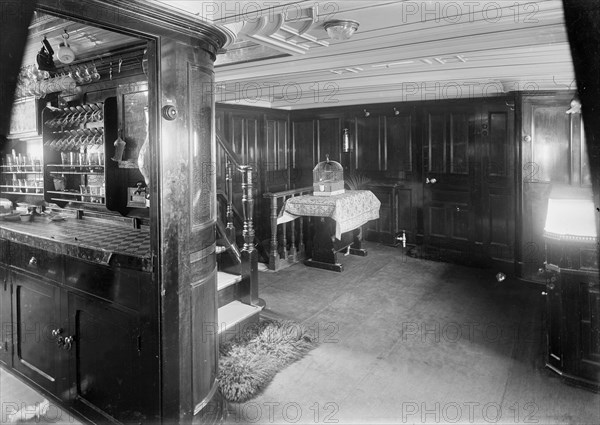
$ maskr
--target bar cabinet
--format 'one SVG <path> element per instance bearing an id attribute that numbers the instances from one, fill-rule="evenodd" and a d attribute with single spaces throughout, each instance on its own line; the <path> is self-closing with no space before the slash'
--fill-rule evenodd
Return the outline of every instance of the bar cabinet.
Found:
<path id="1" fill-rule="evenodd" d="M 79 418 L 94 423 L 209 423 L 219 421 L 225 410 L 216 379 L 218 359 L 216 257 L 215 251 L 216 183 L 212 167 L 215 146 L 214 123 L 213 64 L 218 50 L 232 40 L 230 32 L 156 2 L 103 0 L 40 0 L 30 30 L 31 47 L 24 57 L 35 58 L 40 37 L 45 36 L 54 44 L 66 28 L 106 37 L 106 44 L 84 41 L 97 50 L 66 67 L 56 62 L 60 72 L 74 76 L 78 89 L 57 96 L 50 93 L 16 100 L 9 134 L 2 134 L 1 197 L 9 199 L 18 210 L 34 212 L 23 221 L 13 213 L 0 219 L 0 365 L 32 385 Z M 122 159 L 115 155 L 118 138 L 127 143 Z M 93 70 L 93 81 L 84 77 Z"/>

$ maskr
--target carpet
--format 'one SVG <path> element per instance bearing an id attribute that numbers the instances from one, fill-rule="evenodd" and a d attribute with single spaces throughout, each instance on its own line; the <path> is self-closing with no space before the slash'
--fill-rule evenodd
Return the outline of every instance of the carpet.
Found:
<path id="1" fill-rule="evenodd" d="M 241 402 L 246 401 L 258 394 L 261 390 L 267 386 L 278 372 L 290 364 L 301 358 L 318 344 L 314 335 L 310 333 L 306 327 L 293 321 L 263 321 L 245 328 L 240 336 L 220 345 L 220 354 L 218 379 L 221 392 L 228 401 L 235 402 Z"/>

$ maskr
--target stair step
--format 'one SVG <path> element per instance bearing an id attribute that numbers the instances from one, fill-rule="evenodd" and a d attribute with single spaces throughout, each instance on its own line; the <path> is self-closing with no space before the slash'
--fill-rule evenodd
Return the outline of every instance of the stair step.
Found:
<path id="1" fill-rule="evenodd" d="M 243 276 L 239 275 L 236 275 L 220 271 L 218 271 L 217 280 L 217 286 L 218 292 L 232 285 L 241 281 Z"/>
<path id="2" fill-rule="evenodd" d="M 236 300 L 229 303 L 223 306 L 218 309 L 219 333 L 220 335 L 226 333 L 225 338 L 230 337 L 238 333 L 242 329 L 245 324 L 250 323 L 253 319 L 258 320 L 258 314 L 262 309 L 262 307 L 248 305 Z"/>

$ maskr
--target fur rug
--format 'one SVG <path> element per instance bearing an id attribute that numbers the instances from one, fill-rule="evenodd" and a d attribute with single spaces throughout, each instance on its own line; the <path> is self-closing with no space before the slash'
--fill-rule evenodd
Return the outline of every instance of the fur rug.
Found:
<path id="1" fill-rule="evenodd" d="M 219 373 L 218 377 L 221 392 L 228 401 L 237 402 L 246 401 L 256 395 L 269 384 L 277 372 L 302 357 L 317 345 L 316 338 L 304 326 L 292 321 L 266 321 L 247 327 L 242 335 L 220 345 Z"/>

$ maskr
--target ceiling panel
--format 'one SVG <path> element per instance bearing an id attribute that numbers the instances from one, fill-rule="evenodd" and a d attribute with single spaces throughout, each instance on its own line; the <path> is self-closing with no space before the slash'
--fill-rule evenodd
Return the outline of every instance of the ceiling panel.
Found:
<path id="1" fill-rule="evenodd" d="M 502 87 L 502 92 L 534 87 L 545 89 L 573 89 L 574 73 L 564 23 L 561 0 L 507 2 L 379 1 L 352 1 L 322 2 L 316 21 L 309 32 L 318 39 L 328 41 L 329 47 L 313 48 L 304 53 L 246 63 L 216 64 L 217 98 L 232 103 L 259 104 L 276 108 L 291 109 L 332 106 L 323 101 L 324 96 L 340 105 L 399 100 L 408 100 L 407 92 L 415 92 L 414 96 L 421 97 L 432 87 L 450 87 L 454 85 L 466 87 Z M 351 39 L 344 41 L 329 40 L 322 24 L 333 17 L 358 20 L 361 26 Z M 219 18 L 220 22 L 232 22 L 241 15 L 231 12 Z M 288 2 L 287 7 L 308 7 L 311 2 Z M 417 93 L 414 88 L 415 84 L 421 87 Z"/>

